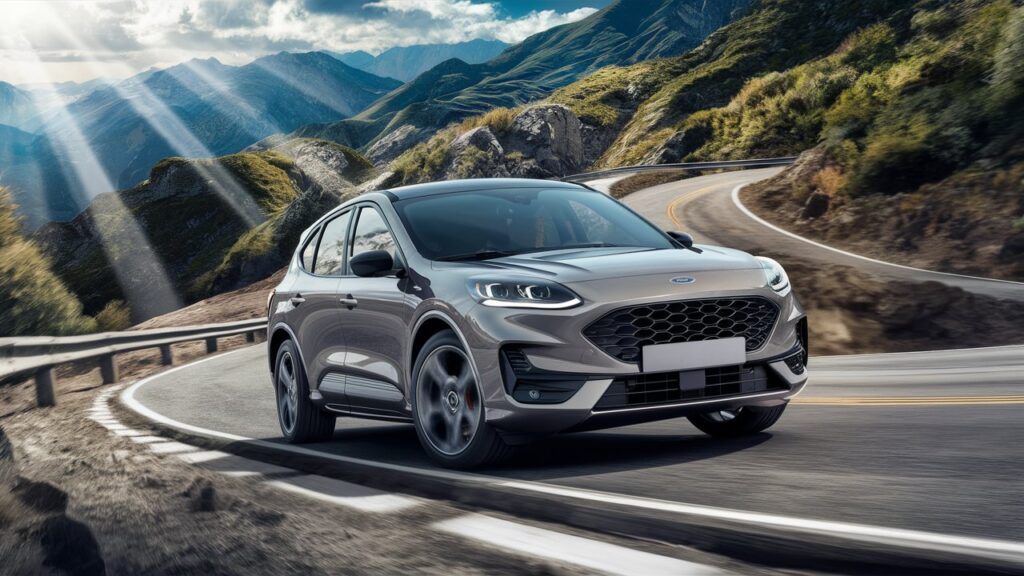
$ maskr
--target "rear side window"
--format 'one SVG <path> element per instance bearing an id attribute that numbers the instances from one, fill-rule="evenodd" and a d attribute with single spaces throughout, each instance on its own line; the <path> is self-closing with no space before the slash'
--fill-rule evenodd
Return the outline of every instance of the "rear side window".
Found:
<path id="1" fill-rule="evenodd" d="M 318 229 L 312 234 L 304 247 L 300 255 L 300 261 L 302 268 L 310 272 L 314 272 L 314 265 L 315 253 L 318 239 L 321 231 Z"/>
<path id="2" fill-rule="evenodd" d="M 319 275 L 341 275 L 344 265 L 345 243 L 351 212 L 346 212 L 327 223 L 324 227 L 323 234 L 316 255 L 314 271 Z"/>

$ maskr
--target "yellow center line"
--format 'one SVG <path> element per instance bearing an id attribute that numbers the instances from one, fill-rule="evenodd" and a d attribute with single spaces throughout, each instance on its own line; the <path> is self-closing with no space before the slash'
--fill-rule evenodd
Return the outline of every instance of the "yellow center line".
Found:
<path id="1" fill-rule="evenodd" d="M 676 227 L 681 228 L 685 225 L 676 217 L 675 213 L 676 207 L 684 201 L 694 196 L 697 196 L 721 188 L 722 184 L 712 185 L 685 192 L 673 200 L 667 207 L 666 214 Z"/>
<path id="2" fill-rule="evenodd" d="M 901 397 L 891 396 L 816 398 L 802 397 L 792 400 L 793 404 L 830 406 L 894 406 L 959 405 L 997 405 L 1024 404 L 1024 396 L 1006 395 L 1008 396 L 958 396 L 936 397 L 921 396 L 917 397 Z"/>

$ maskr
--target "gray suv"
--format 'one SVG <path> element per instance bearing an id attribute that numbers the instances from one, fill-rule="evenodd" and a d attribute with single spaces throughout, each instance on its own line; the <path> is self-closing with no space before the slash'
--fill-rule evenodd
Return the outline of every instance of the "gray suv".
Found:
<path id="1" fill-rule="evenodd" d="M 303 233 L 285 278 L 269 297 L 268 347 L 281 429 L 288 442 L 329 441 L 338 415 L 412 423 L 429 456 L 444 466 L 471 467 L 501 459 L 513 446 L 547 434 L 612 427 L 685 416 L 699 429 L 716 437 L 757 433 L 774 424 L 807 380 L 807 322 L 783 268 L 773 260 L 726 248 L 695 245 L 686 233 L 666 233 L 609 196 L 577 184 L 518 179 L 479 179 L 418 185 L 365 194 L 336 208 Z"/>

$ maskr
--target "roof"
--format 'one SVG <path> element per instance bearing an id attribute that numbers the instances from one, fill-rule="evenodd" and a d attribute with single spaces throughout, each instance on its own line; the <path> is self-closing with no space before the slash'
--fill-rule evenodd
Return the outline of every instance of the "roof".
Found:
<path id="1" fill-rule="evenodd" d="M 578 184 L 552 180 L 505 178 L 482 178 L 478 179 L 471 179 L 453 180 L 404 186 L 390 189 L 382 192 L 389 195 L 393 201 L 442 194 L 486 190 L 501 190 L 529 188 L 558 188 L 575 189 L 586 188 Z"/>

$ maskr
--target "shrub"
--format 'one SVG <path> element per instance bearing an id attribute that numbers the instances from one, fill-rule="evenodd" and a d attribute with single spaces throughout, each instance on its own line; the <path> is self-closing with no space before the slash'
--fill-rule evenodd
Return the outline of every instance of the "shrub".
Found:
<path id="1" fill-rule="evenodd" d="M 817 190 L 829 196 L 835 196 L 839 191 L 843 189 L 846 183 L 846 178 L 838 167 L 832 166 L 827 166 L 821 170 L 813 177 L 812 182 Z"/>
<path id="2" fill-rule="evenodd" d="M 460 134 L 481 126 L 487 126 L 496 134 L 506 132 L 511 126 L 515 118 L 522 109 L 520 108 L 513 108 L 499 107 L 491 110 L 482 115 L 468 118 L 462 121 L 458 129 Z"/>
<path id="3" fill-rule="evenodd" d="M 102 310 L 94 316 L 98 330 L 102 332 L 117 331 L 125 330 L 132 325 L 131 318 L 131 311 L 127 303 L 121 300 L 114 300 L 107 303 Z"/>
<path id="4" fill-rule="evenodd" d="M 849 191 L 856 195 L 876 193 L 891 194 L 913 190 L 924 183 L 939 180 L 949 174 L 953 168 L 942 156 L 940 152 L 924 141 L 907 135 L 888 135 L 875 138 L 867 146 L 850 180 Z"/>
<path id="5" fill-rule="evenodd" d="M 82 315 L 82 305 L 53 272 L 49 261 L 34 244 L 19 236 L 20 222 L 14 212 L 15 208 L 6 189 L 0 187 L 0 303 L 0 336 L 49 335 L 64 335 L 95 331 L 96 324 L 94 320 Z"/>

